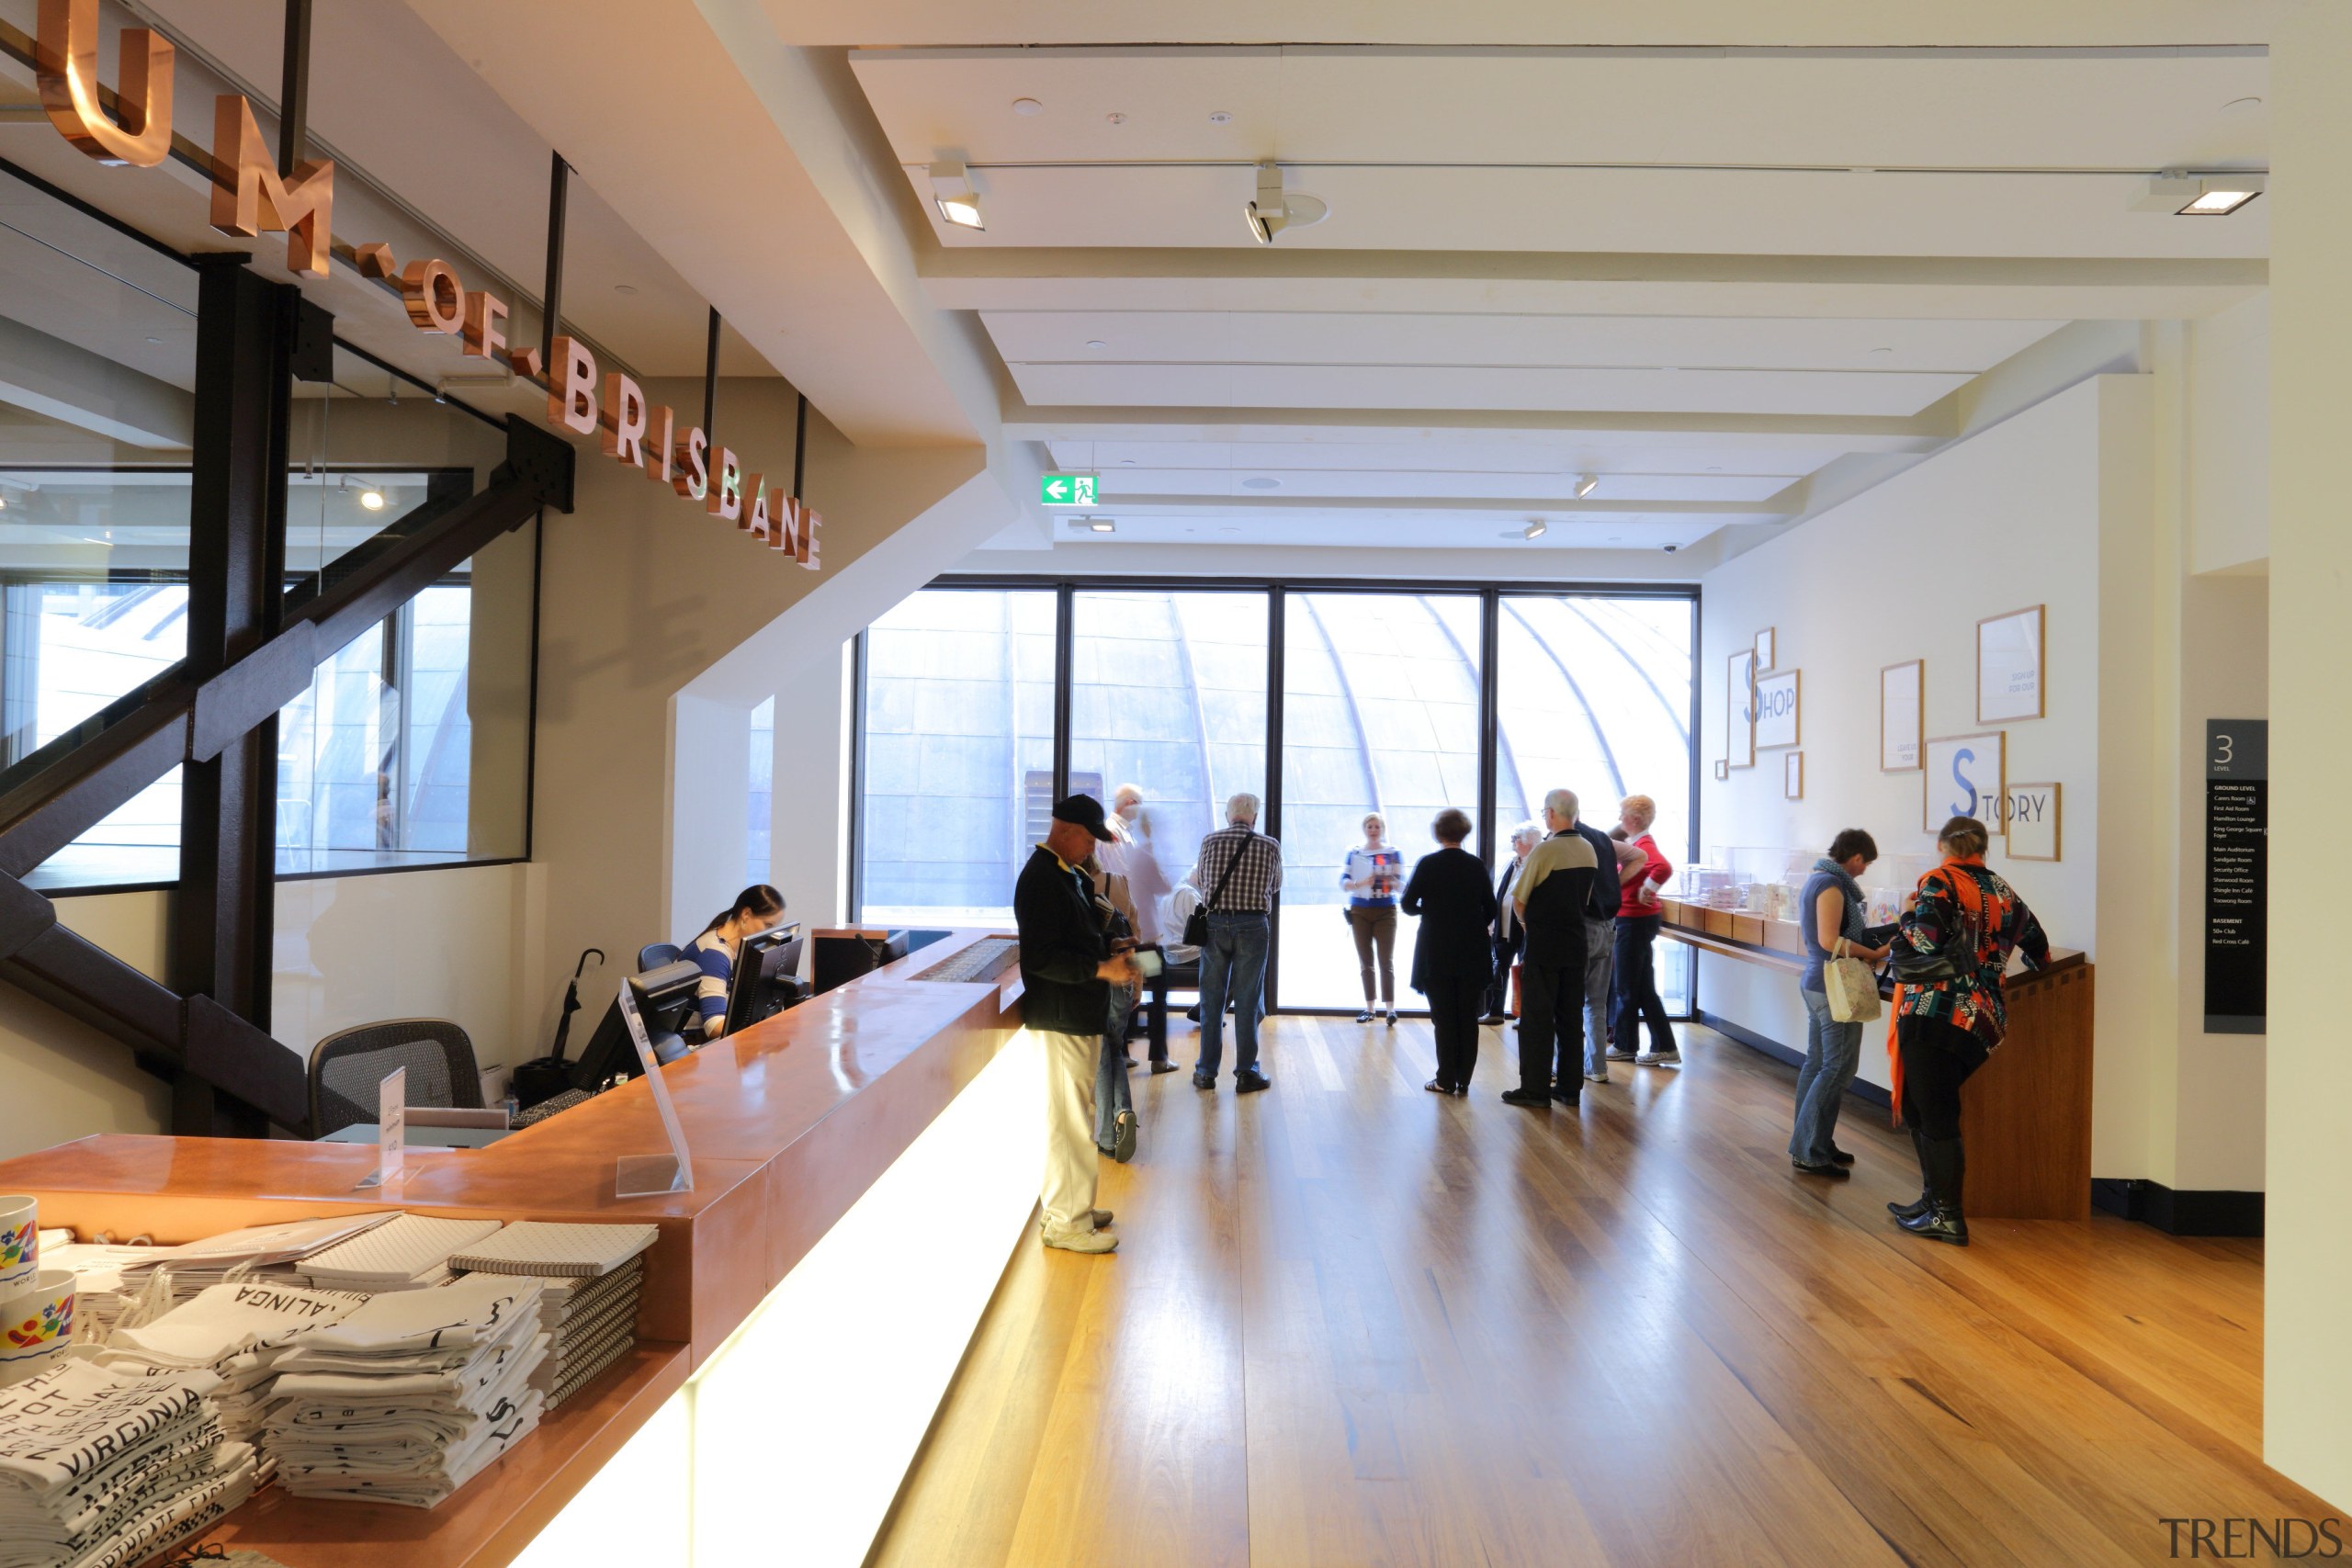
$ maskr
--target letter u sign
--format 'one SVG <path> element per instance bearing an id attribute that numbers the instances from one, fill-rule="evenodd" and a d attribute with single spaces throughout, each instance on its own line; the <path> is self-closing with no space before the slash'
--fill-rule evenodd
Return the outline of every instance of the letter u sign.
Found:
<path id="1" fill-rule="evenodd" d="M 40 0 L 37 76 L 43 107 L 55 128 L 76 148 L 103 164 L 148 167 L 160 164 L 171 149 L 175 48 L 170 42 L 145 28 L 125 28 L 120 36 L 118 96 L 120 122 L 109 118 L 101 106 L 96 70 L 99 32 L 96 0 Z"/>

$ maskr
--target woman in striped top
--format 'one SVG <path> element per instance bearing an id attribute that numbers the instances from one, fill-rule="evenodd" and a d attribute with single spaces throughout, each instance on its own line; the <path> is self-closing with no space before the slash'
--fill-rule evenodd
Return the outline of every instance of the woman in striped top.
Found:
<path id="1" fill-rule="evenodd" d="M 734 966 L 744 940 L 774 927 L 785 913 L 785 897 L 773 886 L 759 885 L 743 889 L 729 908 L 716 916 L 689 946 L 686 955 L 703 972 L 696 994 L 696 1011 L 701 1029 L 701 1039 L 706 1043 L 724 1035 Z"/>

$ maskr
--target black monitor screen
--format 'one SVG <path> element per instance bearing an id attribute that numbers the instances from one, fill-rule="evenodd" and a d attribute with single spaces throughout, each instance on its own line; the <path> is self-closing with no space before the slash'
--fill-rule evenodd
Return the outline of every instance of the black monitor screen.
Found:
<path id="1" fill-rule="evenodd" d="M 680 1032 L 694 1010 L 702 972 L 691 960 L 680 960 L 632 976 L 628 980 L 658 1058 L 672 1059 L 664 1045 L 680 1040 Z M 590 1091 L 612 1077 L 640 1076 L 641 1066 L 616 996 L 608 1003 L 593 1035 L 570 1070 L 573 1086 Z"/>
<path id="2" fill-rule="evenodd" d="M 730 1035 L 777 1013 L 800 1000 L 798 979 L 805 942 L 797 923 L 773 928 L 746 939 L 735 962 L 727 1013 L 727 1032 Z"/>

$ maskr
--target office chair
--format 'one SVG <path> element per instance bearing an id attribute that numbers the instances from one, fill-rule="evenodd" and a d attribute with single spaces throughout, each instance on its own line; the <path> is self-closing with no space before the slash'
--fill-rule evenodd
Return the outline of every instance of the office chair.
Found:
<path id="1" fill-rule="evenodd" d="M 381 1021 L 341 1030 L 321 1040 L 313 1049 L 309 1066 L 309 1094 L 313 1137 L 323 1138 L 344 1127 L 378 1121 L 379 1084 L 396 1067 L 407 1069 L 406 1103 L 412 1106 L 475 1109 L 482 1108 L 481 1075 L 469 1036 L 457 1023 L 440 1020 L 411 1019 Z"/>
<path id="2" fill-rule="evenodd" d="M 684 950 L 674 944 L 657 942 L 641 947 L 638 955 L 637 973 L 642 974 L 677 961 L 684 956 Z"/>

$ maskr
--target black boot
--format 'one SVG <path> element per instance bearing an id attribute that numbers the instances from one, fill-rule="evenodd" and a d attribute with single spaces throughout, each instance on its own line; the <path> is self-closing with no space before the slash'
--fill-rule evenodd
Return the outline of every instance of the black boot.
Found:
<path id="1" fill-rule="evenodd" d="M 1961 1204 L 1964 1167 L 1962 1140 L 1955 1137 L 1947 1139 L 1922 1139 L 1931 1205 L 1927 1212 L 1897 1222 L 1901 1226 L 1916 1235 L 1958 1246 L 1968 1246 L 1969 1236 Z"/>
<path id="2" fill-rule="evenodd" d="M 1890 1202 L 1886 1205 L 1889 1213 L 1899 1221 L 1907 1221 L 1928 1211 L 1932 1205 L 1932 1198 L 1926 1187 L 1928 1161 L 1925 1141 L 1915 1123 L 1908 1128 L 1922 1173 L 1923 1190 L 1918 1198 L 1908 1204 Z"/>

